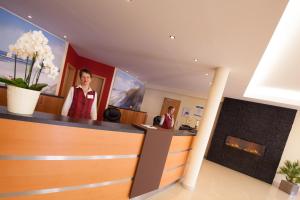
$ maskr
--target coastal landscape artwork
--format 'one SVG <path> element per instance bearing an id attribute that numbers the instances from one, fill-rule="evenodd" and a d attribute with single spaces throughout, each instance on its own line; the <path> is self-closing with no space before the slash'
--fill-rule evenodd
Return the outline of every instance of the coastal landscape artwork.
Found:
<path id="1" fill-rule="evenodd" d="M 119 69 L 118 69 L 116 73 L 112 90 L 109 102 L 109 105 L 116 106 L 114 107 L 126 108 L 138 111 L 140 111 L 141 103 L 142 105 L 143 97 L 145 92 L 145 88 L 143 82 L 142 82 L 129 74 Z"/>

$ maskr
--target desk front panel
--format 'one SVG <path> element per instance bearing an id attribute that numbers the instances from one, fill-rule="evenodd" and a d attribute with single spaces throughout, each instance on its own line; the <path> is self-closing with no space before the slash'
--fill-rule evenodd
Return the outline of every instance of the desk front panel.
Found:
<path id="1" fill-rule="evenodd" d="M 144 137 L 144 134 L 100 130 L 47 124 L 6 119 L 0 119 L 0 199 L 33 200 L 38 200 L 87 199 L 91 200 L 106 199 L 127 199 L 138 160 Z"/>

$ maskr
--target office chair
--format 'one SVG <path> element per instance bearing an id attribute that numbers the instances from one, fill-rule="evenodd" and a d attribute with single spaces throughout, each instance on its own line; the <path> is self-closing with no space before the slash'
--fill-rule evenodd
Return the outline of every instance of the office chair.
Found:
<path id="1" fill-rule="evenodd" d="M 115 108 L 107 108 L 104 112 L 103 117 L 105 122 L 106 121 L 118 123 L 120 123 L 121 113 L 119 109 Z"/>
<path id="2" fill-rule="evenodd" d="M 159 126 L 160 125 L 161 117 L 162 116 L 156 116 L 155 118 L 154 116 L 153 122 L 153 126 Z"/>

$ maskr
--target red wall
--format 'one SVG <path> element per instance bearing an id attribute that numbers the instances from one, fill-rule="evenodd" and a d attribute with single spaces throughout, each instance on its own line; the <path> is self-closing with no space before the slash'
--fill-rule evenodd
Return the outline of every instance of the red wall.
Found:
<path id="1" fill-rule="evenodd" d="M 100 63 L 84 57 L 79 56 L 71 45 L 69 45 L 66 57 L 62 81 L 63 82 L 64 77 L 67 63 L 69 63 L 73 66 L 78 70 L 82 68 L 86 68 L 90 70 L 93 74 L 101 76 L 105 78 L 106 78 L 104 87 L 103 88 L 102 94 L 99 107 L 98 114 L 98 120 L 102 120 L 103 114 L 104 111 L 107 103 L 111 85 L 114 73 L 115 68 L 111 66 Z M 59 94 L 61 93 L 62 89 L 62 85 L 61 84 Z"/>

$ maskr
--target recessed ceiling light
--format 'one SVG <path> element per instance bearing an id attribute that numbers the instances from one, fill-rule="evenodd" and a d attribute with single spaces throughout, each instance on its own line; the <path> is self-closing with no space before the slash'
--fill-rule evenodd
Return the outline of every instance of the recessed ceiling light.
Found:
<path id="1" fill-rule="evenodd" d="M 133 0 L 125 0 L 128 2 L 133 2 Z"/>
<path id="2" fill-rule="evenodd" d="M 130 71 L 126 70 L 127 73 Z"/>
<path id="3" fill-rule="evenodd" d="M 170 37 L 169 35 L 170 39 L 174 40 L 175 39 L 175 35 L 170 35 Z"/>
<path id="4" fill-rule="evenodd" d="M 206 73 L 205 76 L 208 76 L 210 74 Z"/>
<path id="5" fill-rule="evenodd" d="M 32 16 L 30 15 L 27 16 L 29 17 L 27 18 L 32 19 Z"/>
<path id="6" fill-rule="evenodd" d="M 198 59 L 196 58 L 195 57 L 194 62 L 198 62 Z"/>
<path id="7" fill-rule="evenodd" d="M 62 36 L 66 39 L 67 39 L 67 36 L 66 35 Z"/>

